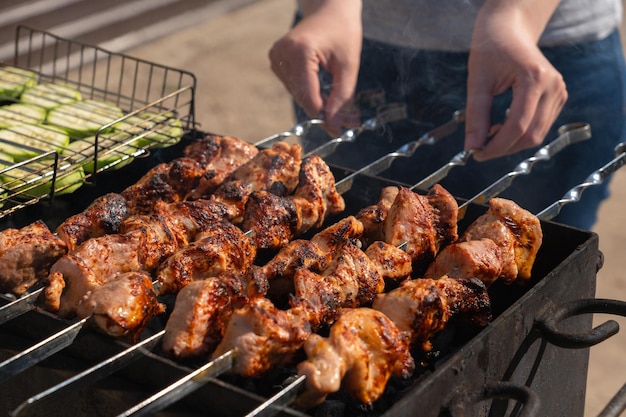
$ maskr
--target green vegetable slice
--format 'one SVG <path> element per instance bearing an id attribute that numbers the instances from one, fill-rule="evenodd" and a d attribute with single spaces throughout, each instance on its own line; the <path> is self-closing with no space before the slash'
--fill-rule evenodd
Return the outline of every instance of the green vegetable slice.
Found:
<path id="1" fill-rule="evenodd" d="M 45 83 L 43 84 L 39 84 L 24 91 L 20 98 L 22 102 L 35 105 L 46 108 L 48 110 L 56 108 L 62 105 L 82 100 L 82 94 L 75 88 L 66 84 L 56 83 Z"/>
<path id="2" fill-rule="evenodd" d="M 137 146 L 127 144 L 120 138 L 118 134 L 104 134 L 98 136 L 98 141 L 97 170 L 108 166 L 112 169 L 118 169 L 130 163 L 134 158 L 134 153 L 138 150 Z M 94 158 L 96 135 L 72 141 L 62 152 L 63 156 L 69 158 L 71 161 L 84 167 L 85 172 L 90 173 L 94 171 Z"/>
<path id="3" fill-rule="evenodd" d="M 46 109 L 39 106 L 22 103 L 14 103 L 0 107 L 0 130 L 21 124 L 38 124 L 43 122 L 46 117 Z"/>
<path id="4" fill-rule="evenodd" d="M 0 99 L 18 99 L 25 89 L 34 87 L 37 83 L 37 75 L 35 72 L 16 67 L 8 66 L 0 66 Z"/>
<path id="5" fill-rule="evenodd" d="M 47 125 L 37 125 L 24 124 L 11 127 L 6 129 L 0 130 L 0 151 L 9 154 L 17 161 L 21 161 L 32 158 L 47 152 L 52 151 L 62 152 L 60 151 L 69 144 L 70 139 L 67 133 L 58 128 Z"/>
<path id="6" fill-rule="evenodd" d="M 12 169 L 4 174 L 5 184 L 12 193 L 14 193 L 16 198 L 25 199 L 39 198 L 47 196 L 51 191 L 52 183 L 54 176 L 54 169 L 52 161 L 50 163 L 37 160 Z M 60 162 L 57 171 L 57 175 L 54 183 L 55 187 L 55 195 L 60 195 L 72 193 L 83 185 L 85 177 L 83 167 L 68 163 Z"/>
<path id="7" fill-rule="evenodd" d="M 181 120 L 175 116 L 173 112 L 157 113 L 147 111 L 127 118 L 114 125 L 116 131 L 127 134 L 129 137 L 133 136 L 137 136 L 137 146 L 142 147 L 149 146 L 155 148 L 167 147 L 176 144 L 182 139 L 184 132 Z"/>
<path id="8" fill-rule="evenodd" d="M 84 100 L 59 106 L 48 113 L 47 122 L 63 129 L 71 135 L 79 137 L 85 137 L 95 135 L 103 126 L 113 122 L 123 116 L 122 110 L 117 106 L 111 103 L 93 100 Z"/>

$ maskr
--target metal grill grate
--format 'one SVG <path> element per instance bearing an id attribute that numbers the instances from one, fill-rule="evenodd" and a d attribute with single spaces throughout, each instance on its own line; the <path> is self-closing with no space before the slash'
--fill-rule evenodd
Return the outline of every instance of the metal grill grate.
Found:
<path id="1" fill-rule="evenodd" d="M 97 128 L 84 146 L 67 148 L 52 152 L 19 143 L 2 142 L 29 151 L 31 156 L 27 159 L 15 164 L 11 161 L 0 161 L 0 174 L 3 191 L 0 195 L 0 218 L 44 199 L 52 199 L 56 193 L 68 192 L 85 182 L 94 183 L 99 172 L 122 166 L 137 157 L 146 155 L 150 149 L 168 146 L 195 128 L 194 112 L 195 76 L 191 73 L 113 52 L 94 46 L 62 38 L 51 33 L 22 25 L 16 30 L 15 54 L 12 66 L 36 73 L 39 84 L 48 83 L 62 84 L 78 90 L 84 100 L 108 103 L 121 109 L 121 113 Z M 70 143 L 83 139 L 70 131 Z M 7 105 L 20 102 L 19 98 L 5 100 L 2 104 Z M 45 148 L 45 141 L 40 138 L 32 138 L 39 143 Z"/>

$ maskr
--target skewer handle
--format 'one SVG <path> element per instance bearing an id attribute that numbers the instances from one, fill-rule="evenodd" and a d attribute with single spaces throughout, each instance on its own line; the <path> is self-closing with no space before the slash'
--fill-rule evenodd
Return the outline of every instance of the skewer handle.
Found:
<path id="1" fill-rule="evenodd" d="M 419 147 L 423 145 L 433 145 L 443 138 L 452 134 L 465 119 L 465 111 L 456 111 L 453 115 L 452 119 L 444 124 L 424 134 L 418 139 L 403 145 L 395 151 L 385 155 L 360 169 L 352 173 L 336 183 L 336 188 L 339 193 L 342 194 L 350 190 L 356 177 L 363 175 L 374 176 L 388 169 L 395 160 L 399 157 L 411 157 Z"/>
<path id="2" fill-rule="evenodd" d="M 478 194 L 468 200 L 459 207 L 460 215 L 464 215 L 467 206 L 473 203 L 480 204 L 485 203 L 505 190 L 510 186 L 515 178 L 521 175 L 528 175 L 536 163 L 540 161 L 548 161 L 562 150 L 572 144 L 584 141 L 591 138 L 591 130 L 589 124 L 585 123 L 573 123 L 561 126 L 558 131 L 559 135 L 555 140 L 537 150 L 534 155 L 520 162 L 512 171 L 506 174 Z"/>
<path id="3" fill-rule="evenodd" d="M 218 357 L 192 372 L 121 414 L 117 417 L 140 416 L 148 416 L 168 406 L 203 386 L 210 380 L 228 370 L 232 368 L 234 352 L 231 350 Z"/>
<path id="4" fill-rule="evenodd" d="M 275 143 L 285 139 L 289 137 L 302 137 L 309 131 L 312 126 L 316 125 L 320 125 L 325 122 L 320 118 L 317 118 L 304 121 L 295 125 L 291 130 L 275 134 L 259 141 L 253 144 L 258 148 L 266 148 L 271 147 Z"/>
<path id="5" fill-rule="evenodd" d="M 345 131 L 342 135 L 323 144 L 307 153 L 304 157 L 314 154 L 324 158 L 332 154 L 341 143 L 349 143 L 354 141 L 358 135 L 365 131 L 372 131 L 388 123 L 394 122 L 403 119 L 407 117 L 406 105 L 403 103 L 394 103 L 396 102 L 379 106 L 376 117 L 365 120 L 360 126 Z"/>
<path id="6" fill-rule="evenodd" d="M 590 174 L 584 182 L 574 187 L 567 192 L 562 199 L 559 200 L 537 214 L 537 217 L 542 220 L 551 220 L 559 214 L 563 206 L 570 203 L 577 202 L 581 199 L 583 193 L 587 188 L 601 184 L 611 175 L 626 164 L 626 143 L 621 143 L 616 148 L 616 157 L 606 165 Z"/>
<path id="7" fill-rule="evenodd" d="M 0 307 L 0 324 L 4 323 L 12 319 L 33 309 L 36 301 L 43 290 L 43 288 L 39 289 L 21 297 Z"/>

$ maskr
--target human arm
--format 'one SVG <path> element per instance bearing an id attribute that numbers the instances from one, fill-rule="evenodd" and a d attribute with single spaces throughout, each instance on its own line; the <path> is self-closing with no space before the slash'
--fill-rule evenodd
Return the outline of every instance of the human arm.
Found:
<path id="1" fill-rule="evenodd" d="M 468 69 L 465 148 L 478 150 L 473 156 L 478 160 L 485 160 L 513 153 L 539 145 L 556 119 L 567 99 L 567 90 L 561 75 L 544 56 L 537 45 L 538 40 L 558 4 L 559 0 L 486 0 L 479 12 L 475 24 L 470 51 Z M 490 123 L 489 115 L 493 97 L 504 92 L 511 87 L 513 97 L 507 118 L 498 133 L 485 145 Z"/>
<path id="2" fill-rule="evenodd" d="M 361 10 L 361 0 L 302 0 L 303 19 L 285 35 L 274 43 L 269 52 L 271 68 L 292 96 L 297 104 L 303 108 L 309 117 L 323 116 L 328 133 L 339 136 L 343 125 L 349 124 L 359 67 L 362 41 Z M 321 66 L 333 76 L 333 83 L 329 97 L 323 97 L 320 91 L 318 72 Z"/>

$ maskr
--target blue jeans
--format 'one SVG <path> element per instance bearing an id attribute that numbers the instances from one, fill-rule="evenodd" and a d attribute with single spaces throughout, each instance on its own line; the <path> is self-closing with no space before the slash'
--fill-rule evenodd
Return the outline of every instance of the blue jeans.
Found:
<path id="1" fill-rule="evenodd" d="M 568 89 L 569 99 L 548 135 L 545 143 L 556 138 L 558 127 L 566 123 L 587 122 L 591 126 L 592 138 L 585 142 L 572 145 L 547 162 L 537 162 L 530 174 L 517 177 L 511 186 L 499 196 L 511 199 L 533 213 L 537 213 L 559 199 L 572 187 L 584 181 L 587 176 L 613 159 L 615 146 L 626 139 L 625 121 L 626 97 L 626 71 L 619 33 L 615 32 L 603 40 L 542 49 L 544 54 L 563 76 Z M 387 128 L 381 141 L 401 144 L 417 139 L 420 134 L 449 120 L 455 110 L 466 108 L 467 53 L 423 51 L 395 47 L 366 40 L 364 44 L 357 91 L 384 89 L 387 102 L 402 101 L 409 106 L 410 118 Z M 491 161 L 481 162 L 470 161 L 467 166 L 454 168 L 441 184 L 454 195 L 461 198 L 470 198 L 513 169 L 521 161 L 536 152 L 536 148 Z M 463 146 L 463 128 L 459 132 L 446 138 L 436 145 L 421 147 L 412 158 L 397 159 L 389 170 L 380 175 L 414 185 L 422 178 L 448 162 Z M 566 205 L 554 221 L 587 230 L 594 225 L 600 203 L 609 196 L 608 181 L 602 185 L 586 189 L 580 202 Z M 501 121 L 511 99 L 510 92 L 495 98 L 491 121 Z M 328 87 L 332 81 L 327 74 L 321 73 L 322 88 Z M 362 106 L 363 118 L 372 117 L 370 107 Z M 302 112 L 296 109 L 298 120 L 306 119 Z M 381 155 L 371 155 L 370 161 Z"/>

